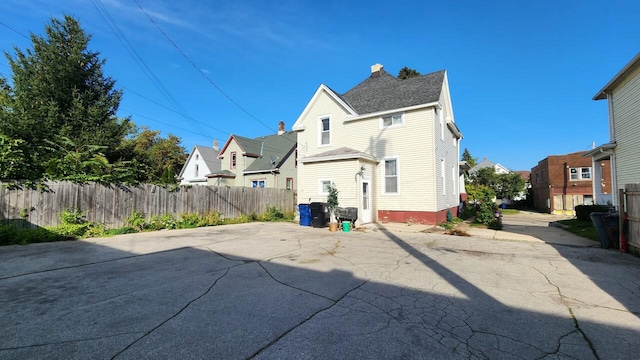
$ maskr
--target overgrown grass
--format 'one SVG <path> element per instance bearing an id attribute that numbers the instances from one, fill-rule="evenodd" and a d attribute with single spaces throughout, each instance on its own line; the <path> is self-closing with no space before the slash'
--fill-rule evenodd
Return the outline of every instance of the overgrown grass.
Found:
<path id="1" fill-rule="evenodd" d="M 177 216 L 173 214 L 155 215 L 149 219 L 141 212 L 136 210 L 126 220 L 127 226 L 116 229 L 108 229 L 102 224 L 86 221 L 83 213 L 75 209 L 68 209 L 58 214 L 61 221 L 61 226 L 43 228 L 39 227 L 31 228 L 24 225 L 24 221 L 19 220 L 6 224 L 0 224 L 0 245 L 24 245 L 32 243 L 60 241 L 92 237 L 103 237 L 147 231 L 153 231 L 165 229 L 181 229 L 230 224 L 236 224 L 260 221 L 265 222 L 290 221 L 294 220 L 295 213 L 285 213 L 277 207 L 270 207 L 262 214 L 242 215 L 236 218 L 223 218 L 219 212 L 210 212 L 202 215 L 197 213 L 182 213 Z"/>
<path id="2" fill-rule="evenodd" d="M 599 242 L 599 239 L 596 230 L 591 221 L 587 221 L 574 219 L 569 219 L 567 220 L 560 220 L 557 222 L 566 226 L 567 226 L 566 230 L 570 232 L 579 236 L 583 237 Z"/>

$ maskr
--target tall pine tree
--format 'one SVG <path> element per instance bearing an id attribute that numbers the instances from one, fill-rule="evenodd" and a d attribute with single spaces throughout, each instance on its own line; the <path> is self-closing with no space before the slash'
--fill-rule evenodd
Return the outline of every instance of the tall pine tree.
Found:
<path id="1" fill-rule="evenodd" d="M 53 18 L 45 27 L 45 36 L 31 34 L 32 48 L 23 51 L 14 46 L 14 57 L 5 51 L 13 75 L 10 87 L 2 100 L 3 107 L 0 111 L 0 133 L 14 139 L 21 139 L 30 144 L 30 153 L 25 155 L 32 165 L 40 167 L 59 155 L 46 146 L 46 140 L 57 142 L 61 139 L 68 139 L 81 146 L 101 146 L 108 161 L 115 161 L 116 149 L 132 128 L 128 119 L 118 119 L 116 113 L 123 92 L 115 88 L 115 80 L 103 74 L 104 60 L 99 58 L 99 53 L 89 50 L 88 46 L 91 36 L 85 33 L 77 20 L 70 16 L 65 16 L 62 20 Z"/>

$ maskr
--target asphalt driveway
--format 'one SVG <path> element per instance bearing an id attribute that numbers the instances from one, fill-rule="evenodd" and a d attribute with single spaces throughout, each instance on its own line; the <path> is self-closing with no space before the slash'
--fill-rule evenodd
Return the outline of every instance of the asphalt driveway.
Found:
<path id="1" fill-rule="evenodd" d="M 114 359 L 167 358 L 237 359 L 254 358 L 412 358 L 635 359 L 640 345 L 640 259 L 611 250 L 523 241 L 509 241 L 385 230 L 342 233 L 284 223 L 257 223 L 184 230 L 164 231 L 82 241 L 0 247 L 0 359 Z"/>

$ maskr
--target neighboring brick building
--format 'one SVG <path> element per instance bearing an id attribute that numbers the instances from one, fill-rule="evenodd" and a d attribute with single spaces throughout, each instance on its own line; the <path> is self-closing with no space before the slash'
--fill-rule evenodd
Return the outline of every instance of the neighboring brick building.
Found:
<path id="1" fill-rule="evenodd" d="M 595 203 L 594 192 L 594 185 L 597 191 L 607 193 L 611 191 L 610 163 L 608 159 L 596 164 L 599 166 L 595 169 L 601 177 L 595 177 L 591 159 L 583 157 L 584 151 L 563 155 L 552 155 L 540 161 L 531 171 L 531 185 L 533 189 L 533 205 L 538 210 L 555 214 L 575 214 L 574 208 L 578 205 L 587 205 Z M 593 184 L 592 179 L 599 178 L 604 179 L 600 184 Z"/>

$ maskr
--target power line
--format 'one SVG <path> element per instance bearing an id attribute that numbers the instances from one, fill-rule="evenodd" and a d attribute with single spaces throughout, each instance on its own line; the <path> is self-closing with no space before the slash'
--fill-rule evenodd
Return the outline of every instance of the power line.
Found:
<path id="1" fill-rule="evenodd" d="M 142 98 L 163 108 L 169 111 L 176 113 L 176 114 L 183 115 L 183 114 L 163 104 L 144 95 L 129 88 L 123 86 L 123 88 L 127 90 L 127 91 L 136 95 Z M 203 126 L 208 127 L 226 135 L 230 135 L 229 133 L 225 131 L 198 120 L 191 118 L 191 120 Z"/>
<path id="2" fill-rule="evenodd" d="M 1 25 L 18 34 L 25 38 L 30 39 L 30 37 L 20 32 L 5 24 L 1 22 L 0 21 L 0 25 Z"/>
<path id="3" fill-rule="evenodd" d="M 195 122 L 193 120 L 186 110 L 168 90 L 157 76 L 153 72 L 137 52 L 132 44 L 128 40 L 122 31 L 121 31 L 116 22 L 104 5 L 101 0 L 92 0 L 94 6 L 100 15 L 119 40 L 125 49 L 146 75 L 175 109 L 175 111 L 183 117 L 193 127 L 202 134 L 207 132 Z"/>
<path id="4" fill-rule="evenodd" d="M 242 111 L 250 117 L 268 129 L 272 131 L 272 128 L 260 120 L 237 102 L 229 95 L 225 92 L 194 63 L 181 49 L 163 30 L 138 2 L 137 0 L 132 0 L 139 8 L 156 27 L 162 34 L 191 65 L 215 88 L 232 103 Z"/>

